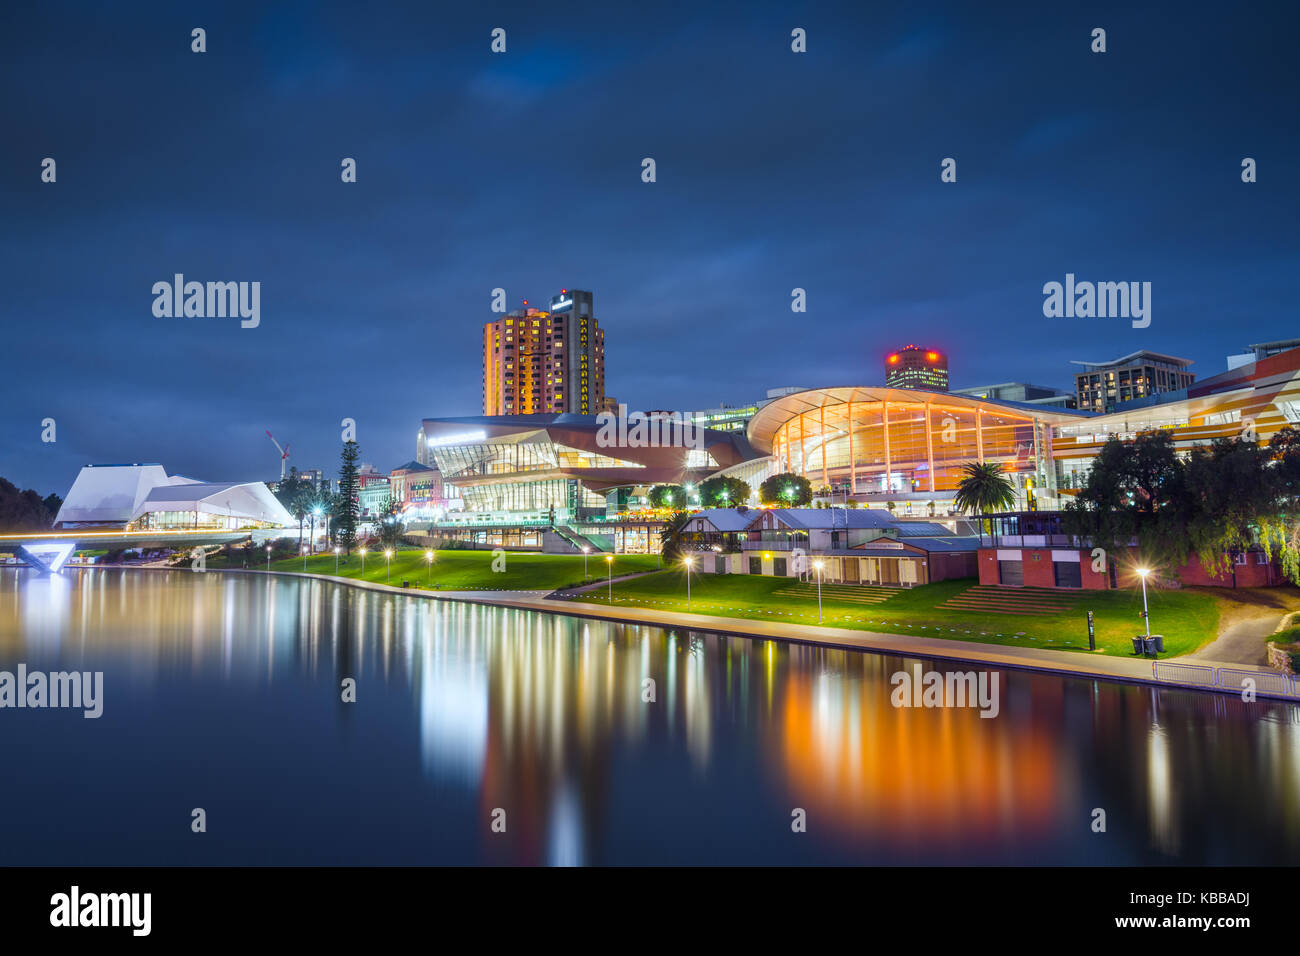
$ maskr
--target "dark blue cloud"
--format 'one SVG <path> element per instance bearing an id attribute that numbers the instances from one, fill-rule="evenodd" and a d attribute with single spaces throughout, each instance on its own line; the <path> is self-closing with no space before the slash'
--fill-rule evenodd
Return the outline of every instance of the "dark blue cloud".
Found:
<path id="1" fill-rule="evenodd" d="M 1205 376 L 1246 343 L 1296 335 L 1297 175 L 1293 5 L 1050 8 L 1043 4 L 869 6 L 860 4 L 412 4 L 56 4 L 9 6 L 0 25 L 0 315 L 5 333 L 0 474 L 43 491 L 64 489 L 84 461 L 160 460 L 176 471 L 215 478 L 273 476 L 279 467 L 264 428 L 291 442 L 297 465 L 335 468 L 340 418 L 357 419 L 365 458 L 387 468 L 411 458 L 419 418 L 480 411 L 479 331 L 494 287 L 537 301 L 564 286 L 592 288 L 607 337 L 609 391 L 633 407 L 696 407 L 754 399 L 768 386 L 880 381 L 882 355 L 905 340 L 947 348 L 956 386 L 1017 379 L 1068 386 L 1071 359 L 1112 357 L 1142 346 L 1189 356 Z M 1044 320 L 1040 287 L 1065 275 L 1153 282 L 1154 323 L 1143 331 L 1116 320 Z M 151 286 L 178 271 L 194 279 L 261 281 L 262 327 L 243 331 L 231 320 L 153 318 Z M 38 183 L 42 157 L 58 158 L 59 183 Z M 1240 183 L 1241 157 L 1259 160 L 1260 183 Z M 1088 52 L 1092 27 L 1108 29 L 1108 54 Z M 342 157 L 358 159 L 359 183 L 339 183 Z M 207 29 L 208 54 L 189 53 L 191 27 Z M 958 183 L 939 183 L 939 160 L 958 159 Z M 59 443 L 40 444 L 40 420 L 58 419 Z M 789 52 L 792 27 L 808 29 L 808 54 Z M 808 289 L 809 314 L 790 313 L 793 287 Z M 508 54 L 489 53 L 492 28 L 507 29 Z M 640 182 L 642 157 L 657 159 L 658 183 Z"/>

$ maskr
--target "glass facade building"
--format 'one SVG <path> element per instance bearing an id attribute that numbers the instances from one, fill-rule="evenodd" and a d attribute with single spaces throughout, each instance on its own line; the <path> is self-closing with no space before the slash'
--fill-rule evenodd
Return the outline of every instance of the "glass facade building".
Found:
<path id="1" fill-rule="evenodd" d="M 1079 418 L 1048 408 L 1017 406 L 919 390 L 878 388 L 839 388 L 810 390 L 784 397 L 764 407 L 751 423 L 749 437 L 756 447 L 770 451 L 773 472 L 792 472 L 806 477 L 815 486 L 856 498 L 911 496 L 950 500 L 961 479 L 963 466 L 973 461 L 999 462 L 1026 497 L 1055 490 L 1055 473 L 1051 465 L 1051 426 Z"/>

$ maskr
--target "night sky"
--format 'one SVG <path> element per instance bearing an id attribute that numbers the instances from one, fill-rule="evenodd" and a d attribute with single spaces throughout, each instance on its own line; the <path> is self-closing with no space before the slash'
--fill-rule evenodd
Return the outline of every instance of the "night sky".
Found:
<path id="1" fill-rule="evenodd" d="M 423 3 L 6 4 L 0 15 L 0 308 L 5 336 L 0 474 L 27 488 L 65 493 L 83 463 L 150 461 L 205 480 L 277 478 L 279 458 L 263 430 L 291 443 L 292 464 L 337 471 L 340 418 L 356 418 L 363 459 L 387 470 L 413 457 L 420 418 L 481 412 L 480 337 L 495 286 L 538 305 L 565 286 L 591 289 L 607 340 L 607 391 L 634 408 L 695 408 L 752 401 L 770 387 L 882 383 L 882 356 L 908 341 L 950 351 L 953 388 L 1013 380 L 1072 388 L 1070 359 L 1104 360 L 1144 347 L 1193 358 L 1198 379 L 1224 370 L 1225 356 L 1255 342 L 1300 335 L 1296 316 L 1300 201 L 1296 4 L 1228 5 L 978 4 L 445 4 Z M 1082 279 L 1153 283 L 1153 323 L 1143 330 L 1122 319 L 1044 319 L 1042 286 L 1070 272 Z M 242 330 L 237 319 L 154 317 L 152 285 L 179 272 L 196 281 L 261 281 L 261 326 Z M 207 53 L 190 53 L 192 27 L 207 29 Z M 358 160 L 358 183 L 340 182 L 342 158 Z M 958 160 L 958 182 L 940 183 L 942 158 Z M 807 289 L 808 313 L 790 312 L 792 288 Z M 792 28 L 807 29 L 808 53 L 791 53 Z M 507 30 L 507 53 L 489 52 L 493 27 Z M 1107 29 L 1107 53 L 1090 52 L 1092 28 Z M 1258 183 L 1240 181 L 1245 156 L 1258 160 Z M 42 158 L 57 160 L 57 183 L 40 182 Z M 41 443 L 41 419 L 57 420 L 57 443 Z M 641 182 L 642 157 L 656 159 L 658 182 Z"/>

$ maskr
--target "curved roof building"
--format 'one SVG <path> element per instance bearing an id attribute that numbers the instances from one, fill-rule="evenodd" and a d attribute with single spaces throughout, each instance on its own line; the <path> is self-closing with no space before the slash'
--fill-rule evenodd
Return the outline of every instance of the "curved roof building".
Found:
<path id="1" fill-rule="evenodd" d="M 750 422 L 747 435 L 753 446 L 771 455 L 775 472 L 793 472 L 850 497 L 950 499 L 960 480 L 962 466 L 971 461 L 997 461 L 1025 487 L 1025 479 L 1037 479 L 1031 487 L 1054 487 L 1050 463 L 1052 427 L 1086 418 L 1086 413 L 1044 406 L 987 400 L 945 392 L 877 387 L 836 387 L 805 390 L 778 398 L 762 407 Z"/>
<path id="2" fill-rule="evenodd" d="M 55 528 L 188 529 L 236 530 L 247 528 L 289 527 L 296 522 L 263 482 L 202 482 L 181 476 L 169 476 L 159 464 L 121 464 L 83 466 L 54 521 Z"/>
<path id="3" fill-rule="evenodd" d="M 1081 486 L 1095 458 L 1110 437 L 1131 440 L 1143 431 L 1168 431 L 1178 452 L 1185 454 L 1223 437 L 1266 442 L 1285 426 L 1300 427 L 1300 347 L 1257 358 L 1183 389 L 1125 402 L 1107 415 L 1042 405 L 981 399 L 974 396 L 909 389 L 841 387 L 802 390 L 765 404 L 751 420 L 746 434 L 754 448 L 772 456 L 771 469 L 801 474 L 816 486 L 868 500 L 950 502 L 964 464 L 976 461 L 999 462 L 1013 479 L 1024 508 L 1032 497 L 1040 508 L 1054 507 Z"/>
<path id="4" fill-rule="evenodd" d="M 695 482 L 723 469 L 762 457 L 741 434 L 700 428 L 685 418 L 632 413 L 628 416 L 556 414 L 512 416 L 480 416 L 423 420 L 419 436 L 419 461 L 439 468 L 445 483 L 456 487 L 467 508 L 474 511 L 523 512 L 550 510 L 575 514 L 581 509 L 606 509 L 607 495 L 620 489 Z"/>

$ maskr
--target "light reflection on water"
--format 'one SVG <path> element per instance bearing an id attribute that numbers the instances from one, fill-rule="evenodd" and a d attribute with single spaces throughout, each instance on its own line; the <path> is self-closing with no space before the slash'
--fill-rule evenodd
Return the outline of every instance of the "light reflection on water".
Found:
<path id="1" fill-rule="evenodd" d="M 976 709 L 895 709 L 888 677 L 914 660 L 359 591 L 318 582 L 234 574 L 95 570 L 42 579 L 21 571 L 0 571 L 0 668 L 104 670 L 104 717 L 92 722 L 70 712 L 0 710 L 0 758 L 22 784 L 0 791 L 0 863 L 664 863 L 668 862 L 1293 863 L 1299 858 L 1300 725 L 1293 705 L 1003 671 L 999 717 L 983 720 Z M 197 839 L 187 831 L 190 807 L 207 807 L 213 832 Z M 341 703 L 338 686 L 346 676 L 357 679 L 357 703 Z M 793 809 L 807 811 L 807 833 L 790 832 Z M 1107 832 L 1091 832 L 1096 808 L 1106 811 Z M 490 830 L 495 812 L 504 810 L 506 833 Z M 654 679 L 654 702 L 644 702 L 645 678 Z"/>

